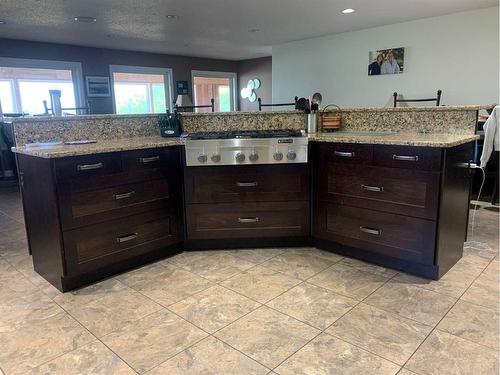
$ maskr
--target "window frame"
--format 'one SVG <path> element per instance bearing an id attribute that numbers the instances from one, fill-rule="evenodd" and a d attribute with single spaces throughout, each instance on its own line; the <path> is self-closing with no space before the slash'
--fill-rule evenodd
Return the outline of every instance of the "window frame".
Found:
<path id="1" fill-rule="evenodd" d="M 82 64 L 79 62 L 52 60 L 29 59 L 21 58 L 14 58 L 0 57 L 0 67 L 24 68 L 33 69 L 42 69 L 65 70 L 71 71 L 73 89 L 75 96 L 75 103 L 77 107 L 86 107 L 86 100 L 84 88 L 84 83 L 82 69 Z M 22 105 L 20 97 L 17 97 L 18 93 L 15 93 L 14 100 L 15 110 L 20 111 Z"/>
<path id="2" fill-rule="evenodd" d="M 229 79 L 230 85 L 230 112 L 236 111 L 238 110 L 237 89 L 237 72 L 208 71 L 196 70 L 191 70 L 191 81 L 192 97 L 194 105 L 196 105 L 195 91 L 194 86 L 195 86 L 194 79 L 196 77 L 219 78 L 225 78 Z"/>
<path id="3" fill-rule="evenodd" d="M 115 83 L 113 73 L 121 73 L 142 74 L 163 75 L 164 77 L 165 94 L 166 108 L 172 111 L 173 105 L 173 101 L 172 97 L 173 93 L 173 68 L 168 68 L 148 67 L 142 66 L 120 65 L 116 65 L 112 64 L 114 65 L 109 65 L 109 69 L 111 89 L 113 106 L 113 113 L 116 114 L 116 104 L 114 86 Z"/>
<path id="4" fill-rule="evenodd" d="M 13 112 L 15 113 L 20 113 L 19 104 L 16 99 L 16 92 L 15 87 L 14 80 L 9 78 L 0 78 L 0 82 L 8 82 L 10 87 L 10 94 L 12 98 L 13 103 Z M 0 103 L 1 106 L 2 104 L 2 112 L 5 113 L 9 113 L 4 108 L 2 103 Z"/>

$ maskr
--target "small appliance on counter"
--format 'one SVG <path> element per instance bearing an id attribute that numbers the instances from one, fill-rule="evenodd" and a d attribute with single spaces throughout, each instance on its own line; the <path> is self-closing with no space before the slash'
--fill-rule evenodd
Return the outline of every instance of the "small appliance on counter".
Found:
<path id="1" fill-rule="evenodd" d="M 162 116 L 159 121 L 160 133 L 162 137 L 178 137 L 182 134 L 181 115 L 176 112 L 171 114 L 168 110 L 166 116 Z"/>

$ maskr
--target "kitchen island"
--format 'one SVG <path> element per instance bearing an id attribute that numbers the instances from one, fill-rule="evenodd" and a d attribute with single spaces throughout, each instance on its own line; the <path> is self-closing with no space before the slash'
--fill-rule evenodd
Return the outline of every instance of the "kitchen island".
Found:
<path id="1" fill-rule="evenodd" d="M 439 278 L 460 259 L 467 229 L 470 176 L 468 164 L 472 157 L 477 107 L 441 107 L 406 111 L 370 109 L 345 112 L 344 132 L 309 135 L 309 161 L 305 164 L 214 166 L 186 167 L 183 140 L 158 137 L 157 116 L 86 116 L 80 118 L 20 119 L 15 123 L 17 160 L 29 243 L 35 270 L 59 289 L 65 291 L 132 267 L 188 249 L 261 246 L 296 246 L 311 245 L 432 278 Z M 184 129 L 190 132 L 237 129 L 254 130 L 304 129 L 304 114 L 292 111 L 267 113 L 190 114 L 183 117 Z M 96 143 L 78 146 L 29 144 L 53 139 L 64 140 L 98 139 Z M 207 181 L 200 193 L 192 181 Z M 236 225 L 229 222 L 232 216 L 245 218 Z M 400 128 L 402 119 L 409 120 L 406 131 Z M 256 215 L 259 211 L 260 220 L 245 220 Z M 249 179 L 256 183 L 236 184 Z M 192 218 L 201 218 L 198 224 L 193 224 Z M 432 121 L 439 123 L 439 127 L 432 128 Z M 373 126 L 380 120 L 384 126 Z M 201 222 L 205 228 L 195 228 Z"/>

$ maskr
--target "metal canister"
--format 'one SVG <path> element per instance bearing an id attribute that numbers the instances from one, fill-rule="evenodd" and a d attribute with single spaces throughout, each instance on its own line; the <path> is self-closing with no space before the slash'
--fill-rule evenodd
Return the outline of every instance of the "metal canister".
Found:
<path id="1" fill-rule="evenodd" d="M 55 116 L 62 116 L 61 95 L 61 90 L 49 90 L 50 99 L 51 103 L 52 115 Z"/>
<path id="2" fill-rule="evenodd" d="M 317 131 L 317 113 L 315 112 L 310 112 L 312 113 L 307 114 L 307 133 L 316 133 Z"/>

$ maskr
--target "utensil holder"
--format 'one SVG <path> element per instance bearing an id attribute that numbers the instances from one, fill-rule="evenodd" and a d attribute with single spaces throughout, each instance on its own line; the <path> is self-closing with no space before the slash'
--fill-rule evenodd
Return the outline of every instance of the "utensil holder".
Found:
<path id="1" fill-rule="evenodd" d="M 318 132 L 317 131 L 317 114 L 314 112 L 307 114 L 307 127 L 306 129 L 309 134 Z"/>

